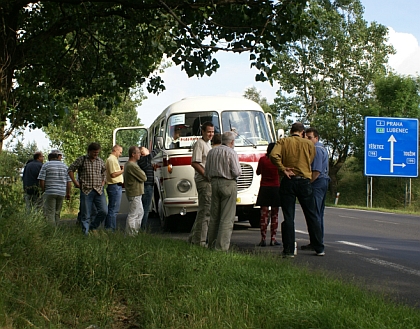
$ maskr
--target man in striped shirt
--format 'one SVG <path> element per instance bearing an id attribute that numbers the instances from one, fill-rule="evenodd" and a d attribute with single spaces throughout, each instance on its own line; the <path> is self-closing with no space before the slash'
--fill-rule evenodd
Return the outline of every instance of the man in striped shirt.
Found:
<path id="1" fill-rule="evenodd" d="M 62 153 L 58 150 L 52 150 L 48 157 L 49 161 L 42 166 L 38 177 L 41 189 L 44 192 L 43 197 L 43 205 L 44 215 L 47 219 L 47 220 L 53 224 L 58 224 L 63 203 L 64 197 L 70 200 L 71 180 L 67 172 L 68 168 L 65 164 L 61 162 L 62 158 Z"/>
<path id="2" fill-rule="evenodd" d="M 212 149 L 208 152 L 204 175 L 211 180 L 212 195 L 211 196 L 210 221 L 208 231 L 208 244 L 209 248 L 225 251 L 229 251 L 231 237 L 235 218 L 236 209 L 237 187 L 237 179 L 242 173 L 237 153 L 234 151 L 235 133 L 229 131 L 222 134 L 222 145 Z"/>

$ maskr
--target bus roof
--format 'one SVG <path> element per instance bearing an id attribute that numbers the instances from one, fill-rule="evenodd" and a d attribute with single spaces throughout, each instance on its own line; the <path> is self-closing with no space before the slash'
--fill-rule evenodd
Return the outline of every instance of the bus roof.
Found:
<path id="1" fill-rule="evenodd" d="M 185 98 L 168 106 L 161 114 L 159 117 L 166 112 L 170 115 L 172 113 L 177 113 L 184 112 L 182 113 L 201 111 L 214 111 L 237 110 L 244 110 L 263 111 L 259 105 L 253 101 L 242 97 L 214 96 L 198 96 L 196 97 L 191 97 Z"/>

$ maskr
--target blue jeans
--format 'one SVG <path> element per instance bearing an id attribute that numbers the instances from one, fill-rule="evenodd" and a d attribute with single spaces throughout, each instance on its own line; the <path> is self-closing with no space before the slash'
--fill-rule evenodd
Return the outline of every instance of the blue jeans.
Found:
<path id="1" fill-rule="evenodd" d="M 142 196 L 142 203 L 144 211 L 144 214 L 142 219 L 141 228 L 142 230 L 146 230 L 147 226 L 147 224 L 150 208 L 152 202 L 153 194 L 153 185 L 146 185 L 145 183 L 144 188 L 144 193 Z"/>
<path id="2" fill-rule="evenodd" d="M 110 184 L 107 186 L 108 202 L 108 213 L 106 217 L 105 224 L 105 229 L 109 229 L 113 231 L 117 230 L 116 229 L 116 221 L 117 215 L 119 211 L 121 201 L 122 193 L 122 187 L 117 184 Z"/>
<path id="3" fill-rule="evenodd" d="M 92 190 L 87 195 L 80 190 L 80 202 L 81 220 L 82 230 L 85 235 L 89 234 L 89 230 L 93 230 L 97 229 L 106 217 L 107 213 L 107 209 L 106 198 L 102 187 L 102 193 L 100 194 L 94 190 Z M 92 203 L 96 206 L 97 210 L 97 214 L 95 218 L 91 221 L 91 215 Z"/>
<path id="4" fill-rule="evenodd" d="M 281 182 L 279 191 L 280 193 L 281 204 L 284 220 L 281 225 L 282 240 L 284 249 L 282 253 L 289 254 L 293 254 L 295 246 L 295 225 L 294 221 L 295 217 L 296 197 L 298 200 L 304 213 L 309 235 L 310 243 L 316 252 L 323 252 L 325 247 L 323 246 L 321 228 L 317 216 L 315 202 L 313 195 L 312 187 L 309 179 L 289 179 L 286 175 Z"/>
<path id="5" fill-rule="evenodd" d="M 324 235 L 324 213 L 326 196 L 328 188 L 329 180 L 329 178 L 326 178 L 322 177 L 324 178 L 319 178 L 312 182 L 312 186 L 313 194 L 315 202 L 316 211 L 319 223 L 321 224 L 322 238 Z"/>

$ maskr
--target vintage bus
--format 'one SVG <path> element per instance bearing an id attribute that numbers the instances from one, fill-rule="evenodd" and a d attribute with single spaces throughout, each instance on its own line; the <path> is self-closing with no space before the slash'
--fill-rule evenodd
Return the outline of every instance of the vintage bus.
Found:
<path id="1" fill-rule="evenodd" d="M 270 142 L 274 142 L 278 135 L 274 129 L 273 118 L 269 113 L 265 113 L 257 103 L 245 98 L 223 97 L 193 97 L 183 99 L 167 107 L 155 120 L 148 129 L 141 127 L 124 127 L 115 129 L 113 138 L 114 142 L 123 146 L 123 155 L 119 158 L 122 166 L 128 160 L 128 150 L 131 145 L 145 146 L 156 154 L 152 161 L 154 169 L 154 195 L 150 211 L 158 214 L 164 228 L 169 229 L 176 227 L 186 214 L 193 216 L 197 210 L 198 198 L 194 178 L 194 170 L 191 164 L 192 147 L 201 136 L 200 126 L 208 120 L 214 124 L 215 133 L 222 133 L 226 131 L 234 131 L 237 135 L 235 142 L 235 150 L 238 154 L 242 172 L 238 180 L 237 211 L 238 221 L 248 220 L 253 227 L 259 227 L 260 214 L 259 209 L 255 206 L 261 178 L 255 174 L 259 158 L 265 155 L 267 146 Z M 120 214 L 127 211 L 127 200 L 123 194 L 120 210 Z"/>

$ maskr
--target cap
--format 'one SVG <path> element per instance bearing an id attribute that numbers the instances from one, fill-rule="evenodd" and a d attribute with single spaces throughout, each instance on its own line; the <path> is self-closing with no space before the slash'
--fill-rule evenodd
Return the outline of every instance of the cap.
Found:
<path id="1" fill-rule="evenodd" d="M 63 155 L 63 154 L 60 150 L 56 149 L 52 150 L 51 150 L 50 154 Z"/>

